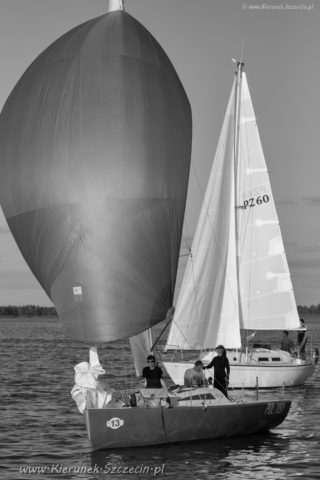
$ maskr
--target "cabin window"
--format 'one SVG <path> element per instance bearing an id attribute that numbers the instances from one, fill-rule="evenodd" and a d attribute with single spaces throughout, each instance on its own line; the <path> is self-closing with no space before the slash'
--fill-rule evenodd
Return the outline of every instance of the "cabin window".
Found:
<path id="1" fill-rule="evenodd" d="M 280 357 L 272 357 L 272 361 L 274 362 L 278 361 L 276 362 L 279 362 L 281 361 Z"/>
<path id="2" fill-rule="evenodd" d="M 188 397 L 180 398 L 179 397 L 179 401 L 194 400 L 204 400 L 215 399 L 216 397 L 210 393 L 205 393 L 207 394 L 193 395 Z"/>
<path id="3" fill-rule="evenodd" d="M 258 361 L 268 362 L 269 360 L 269 358 L 267 357 L 258 357 Z"/>
<path id="4" fill-rule="evenodd" d="M 215 399 L 216 397 L 210 393 L 208 394 L 207 392 L 206 394 L 202 394 L 200 395 L 202 399 Z"/>

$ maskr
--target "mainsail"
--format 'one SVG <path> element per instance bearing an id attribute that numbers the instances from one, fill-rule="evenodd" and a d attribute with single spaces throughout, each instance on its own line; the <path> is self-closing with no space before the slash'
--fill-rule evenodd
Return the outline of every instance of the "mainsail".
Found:
<path id="1" fill-rule="evenodd" d="M 259 135 L 245 72 L 242 72 L 239 149 L 237 183 L 237 191 L 238 237 L 239 241 L 238 248 L 241 306 L 241 328 L 269 330 L 299 328 L 300 324 L 288 265 L 268 173 Z"/>
<path id="2" fill-rule="evenodd" d="M 167 342 L 166 348 L 193 349 L 206 349 L 221 344 L 228 348 L 237 348 L 241 346 L 240 329 L 290 329 L 299 327 L 299 320 L 278 220 L 265 161 L 260 140 L 243 64 L 239 62 L 215 157 L 177 303 L 174 319 Z"/>
<path id="3" fill-rule="evenodd" d="M 68 32 L 46 49 L 28 68 L 8 98 L 0 117 L 0 201 L 10 229 L 28 265 L 54 304 L 68 334 L 74 339 L 92 342 L 110 341 L 134 336 L 164 319 L 173 299 L 188 181 L 191 150 L 191 109 L 183 87 L 168 57 L 154 38 L 140 23 L 123 10 L 116 10 L 87 22 Z"/>

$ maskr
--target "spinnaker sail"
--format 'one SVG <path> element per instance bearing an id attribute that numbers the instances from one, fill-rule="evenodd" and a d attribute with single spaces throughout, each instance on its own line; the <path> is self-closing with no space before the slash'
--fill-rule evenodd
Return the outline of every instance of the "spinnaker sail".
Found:
<path id="1" fill-rule="evenodd" d="M 189 174 L 192 123 L 190 106 L 182 85 L 172 64 L 158 43 L 142 25 L 124 10 L 117 10 L 89 21 L 69 31 L 46 49 L 28 68 L 8 98 L 0 117 L 0 201 L 10 229 L 28 265 L 54 304 L 69 336 L 75 339 L 91 342 L 109 341 L 133 336 L 164 319 L 168 309 L 172 306 Z"/>

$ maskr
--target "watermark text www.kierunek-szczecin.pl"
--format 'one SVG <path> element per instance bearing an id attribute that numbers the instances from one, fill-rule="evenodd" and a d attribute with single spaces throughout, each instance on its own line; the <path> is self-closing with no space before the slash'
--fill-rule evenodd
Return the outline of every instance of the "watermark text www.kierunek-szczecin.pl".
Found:
<path id="1" fill-rule="evenodd" d="M 56 475 L 64 474 L 65 475 L 94 474 L 98 475 L 103 474 L 117 475 L 122 474 L 135 475 L 139 474 L 148 475 L 155 477 L 164 474 L 165 464 L 157 465 L 145 465 L 143 464 L 126 466 L 117 464 L 107 463 L 103 466 L 99 465 L 66 465 L 62 464 L 40 465 L 26 465 L 20 466 L 19 471 L 20 474 L 30 475 L 35 474 L 49 475 L 47 474 Z"/>
<path id="2" fill-rule="evenodd" d="M 242 5 L 242 10 L 255 11 L 259 10 L 262 11 L 277 11 L 281 10 L 294 11 L 302 11 L 309 12 L 314 10 L 314 4 L 300 3 L 295 4 L 285 3 L 272 4 L 266 3 L 259 3 L 261 4 L 256 3 L 254 4 L 243 2 Z"/>

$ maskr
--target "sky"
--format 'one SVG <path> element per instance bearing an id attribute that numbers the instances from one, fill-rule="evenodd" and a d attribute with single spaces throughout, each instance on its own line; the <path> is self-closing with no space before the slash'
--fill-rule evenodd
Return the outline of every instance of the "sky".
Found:
<path id="1" fill-rule="evenodd" d="M 125 0 L 125 9 L 144 25 L 160 43 L 176 68 L 191 103 L 193 118 L 192 166 L 185 222 L 185 235 L 192 236 L 215 152 L 234 76 L 233 58 L 239 59 L 242 50 L 249 85 L 279 218 L 297 303 L 307 305 L 320 303 L 320 164 L 319 160 L 320 110 L 319 80 L 320 76 L 320 0 L 291 1 L 223 0 Z M 65 32 L 89 19 L 107 13 L 108 0 L 0 0 L 0 56 L 1 64 L 0 87 L 0 108 L 27 67 L 43 50 Z M 15 244 L 2 213 L 0 211 L 0 305 L 22 305 L 27 304 L 52 305 L 50 301 L 30 272 Z"/>

